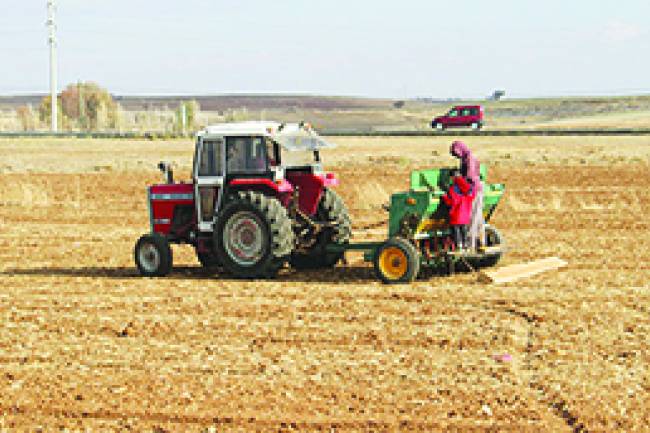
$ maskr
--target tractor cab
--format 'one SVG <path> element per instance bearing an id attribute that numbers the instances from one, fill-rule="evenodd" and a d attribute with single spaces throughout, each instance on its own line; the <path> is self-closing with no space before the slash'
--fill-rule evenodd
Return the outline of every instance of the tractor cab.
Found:
<path id="1" fill-rule="evenodd" d="M 175 183 L 168 165 L 161 163 L 160 168 L 165 172 L 166 184 L 151 185 L 148 190 L 152 234 L 165 239 L 159 243 L 189 243 L 195 247 L 199 261 L 205 266 L 220 264 L 228 271 L 241 277 L 271 276 L 288 260 L 295 267 L 329 267 L 335 265 L 342 255 L 328 253 L 324 246 L 330 243 L 346 243 L 350 236 L 350 225 L 348 213 L 341 199 L 331 188 L 339 184 L 333 173 L 325 173 L 321 167 L 320 150 L 334 146 L 321 137 L 306 123 L 242 122 L 209 126 L 197 134 L 191 184 Z M 141 272 L 146 275 L 161 275 L 169 271 L 153 265 L 148 272 L 144 258 L 136 255 L 136 261 Z M 152 245 L 152 236 L 147 235 L 147 245 Z M 143 251 L 139 243 L 136 250 Z"/>
<path id="2" fill-rule="evenodd" d="M 214 216 L 226 186 L 232 183 L 255 182 L 259 184 L 272 183 L 276 178 L 275 169 L 277 157 L 277 148 L 269 138 L 262 135 L 256 135 L 254 131 L 239 131 L 247 134 L 233 134 L 233 131 L 213 131 L 205 130 L 198 135 L 192 173 L 193 189 L 199 231 L 212 231 Z"/>
<path id="3" fill-rule="evenodd" d="M 329 179 L 331 184 L 334 176 L 321 173 L 320 149 L 335 147 L 313 131 L 308 124 L 286 124 L 274 122 L 243 122 L 217 125 L 208 127 L 197 135 L 195 156 L 193 166 L 193 182 L 199 231 L 212 231 L 216 214 L 224 194 L 232 193 L 239 189 L 251 189 L 273 196 L 277 196 L 286 204 L 289 195 L 297 189 L 303 189 L 303 194 L 298 199 L 306 213 L 313 214 L 317 200 L 312 191 L 315 186 L 322 189 L 318 178 Z M 315 175 L 317 180 L 313 182 Z"/>

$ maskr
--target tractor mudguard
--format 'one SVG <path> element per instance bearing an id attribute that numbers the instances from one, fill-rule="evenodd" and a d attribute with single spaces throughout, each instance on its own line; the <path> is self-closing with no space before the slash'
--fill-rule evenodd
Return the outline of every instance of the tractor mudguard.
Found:
<path id="1" fill-rule="evenodd" d="M 325 188 L 338 185 L 338 179 L 331 173 L 316 173 L 305 171 L 286 172 L 287 180 L 295 187 L 299 188 L 299 206 L 300 210 L 308 215 L 313 216 L 317 212 L 318 206 Z"/>

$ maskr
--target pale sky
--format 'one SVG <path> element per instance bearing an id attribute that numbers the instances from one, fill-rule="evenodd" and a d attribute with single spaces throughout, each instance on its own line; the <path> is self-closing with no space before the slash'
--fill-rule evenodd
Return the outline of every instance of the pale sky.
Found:
<path id="1" fill-rule="evenodd" d="M 59 86 L 79 80 L 95 81 L 117 94 L 307 93 L 383 97 L 484 97 L 497 88 L 504 88 L 509 96 L 535 96 L 650 93 L 650 0 L 595 1 L 581 0 L 469 0 L 459 1 L 417 0 L 373 0 L 58 0 Z M 46 41 L 46 0 L 0 0 L 0 94 L 48 91 L 48 51 Z"/>

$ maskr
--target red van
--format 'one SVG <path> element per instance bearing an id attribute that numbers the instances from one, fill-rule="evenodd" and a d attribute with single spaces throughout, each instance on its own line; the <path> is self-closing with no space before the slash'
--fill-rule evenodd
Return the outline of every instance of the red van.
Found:
<path id="1" fill-rule="evenodd" d="M 483 107 L 479 105 L 461 105 L 452 107 L 448 113 L 442 116 L 435 117 L 431 123 L 432 128 L 440 130 L 443 130 L 450 127 L 457 127 L 468 126 L 474 129 L 480 129 L 483 125 L 483 118 L 484 114 Z"/>

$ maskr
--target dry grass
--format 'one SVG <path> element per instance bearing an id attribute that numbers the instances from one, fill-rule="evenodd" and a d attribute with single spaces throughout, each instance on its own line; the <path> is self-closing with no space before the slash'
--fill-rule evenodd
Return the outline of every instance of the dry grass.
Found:
<path id="1" fill-rule="evenodd" d="M 175 248 L 176 272 L 164 279 L 138 278 L 131 259 L 133 244 L 148 225 L 144 187 L 160 178 L 154 167 L 159 159 L 171 160 L 186 174 L 192 161 L 190 141 L 162 142 L 66 140 L 0 140 L 0 305 L 0 429 L 12 431 L 188 431 L 507 431 L 572 432 L 583 426 L 590 432 L 648 431 L 650 396 L 648 334 L 650 326 L 647 210 L 650 204 L 650 138 L 484 138 L 469 142 L 491 167 L 491 180 L 507 183 L 506 197 L 494 220 L 513 248 L 506 263 L 557 254 L 570 262 L 567 270 L 499 287 L 478 284 L 473 276 L 435 277 L 404 286 L 383 286 L 374 279 L 370 268 L 359 263 L 325 272 L 284 272 L 276 281 L 236 281 L 202 272 L 188 247 Z M 453 163 L 447 153 L 448 139 L 389 139 L 339 138 L 339 148 L 324 156 L 343 181 L 341 189 L 356 223 L 386 218 L 378 206 L 390 192 L 406 187 L 409 168 Z M 511 362 L 498 362 L 493 355 L 512 354 Z"/>

